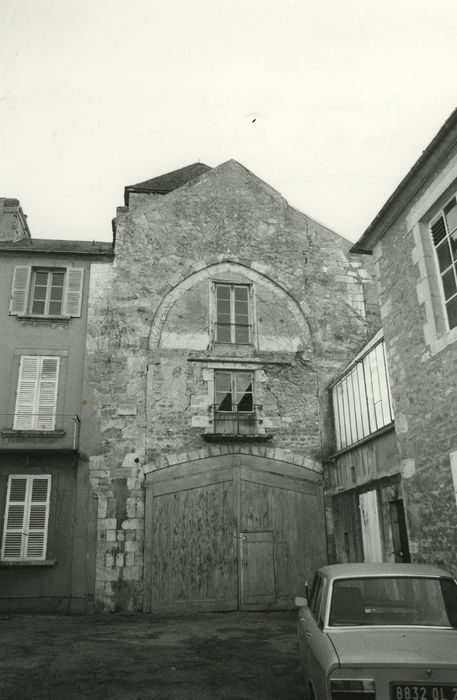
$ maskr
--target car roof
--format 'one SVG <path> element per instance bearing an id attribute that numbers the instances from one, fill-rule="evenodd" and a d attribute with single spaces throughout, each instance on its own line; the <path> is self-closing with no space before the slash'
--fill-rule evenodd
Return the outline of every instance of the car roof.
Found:
<path id="1" fill-rule="evenodd" d="M 440 568 L 426 565 L 418 564 L 388 563 L 345 563 L 343 564 L 335 564 L 322 567 L 318 570 L 320 574 L 326 578 L 333 579 L 370 576 L 440 576 L 453 577 L 450 573 Z"/>

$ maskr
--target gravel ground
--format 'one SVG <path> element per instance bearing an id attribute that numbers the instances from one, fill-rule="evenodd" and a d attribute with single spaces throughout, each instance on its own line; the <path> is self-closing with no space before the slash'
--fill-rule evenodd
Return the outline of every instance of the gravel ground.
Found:
<path id="1" fill-rule="evenodd" d="M 0 700 L 265 700 L 297 700 L 303 696 L 303 686 L 298 662 L 296 632 L 296 613 L 231 613 L 203 614 L 197 617 L 160 619 L 150 616 L 116 614 L 109 616 L 68 617 L 27 615 L 5 615 L 0 618 Z"/>

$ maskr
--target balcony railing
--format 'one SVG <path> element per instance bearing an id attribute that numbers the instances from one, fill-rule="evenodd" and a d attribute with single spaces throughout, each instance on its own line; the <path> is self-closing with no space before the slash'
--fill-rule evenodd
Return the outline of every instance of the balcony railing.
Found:
<path id="1" fill-rule="evenodd" d="M 51 413 L 47 415 L 41 414 L 24 414 L 0 413 L 0 447 L 17 449 L 25 443 L 39 449 L 52 447 L 58 449 L 66 449 L 79 450 L 80 427 L 81 421 L 78 414 L 63 414 Z"/>
<path id="2" fill-rule="evenodd" d="M 214 404 L 210 406 L 210 424 L 212 427 L 212 432 L 217 434 L 238 435 L 254 435 L 259 434 L 263 420 L 261 413 L 263 407 L 259 404 L 253 405 L 253 410 L 249 411 L 222 411 L 218 410 L 218 404 Z"/>

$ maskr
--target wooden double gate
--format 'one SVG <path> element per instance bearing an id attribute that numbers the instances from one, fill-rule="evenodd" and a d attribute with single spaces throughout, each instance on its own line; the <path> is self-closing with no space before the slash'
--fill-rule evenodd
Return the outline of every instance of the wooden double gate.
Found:
<path id="1" fill-rule="evenodd" d="M 292 607 L 294 596 L 304 593 L 304 583 L 315 569 L 327 561 L 321 476 L 315 472 L 284 462 L 251 456 L 229 454 L 176 465 L 148 474 L 146 480 L 144 593 L 144 612 L 284 609 Z"/>

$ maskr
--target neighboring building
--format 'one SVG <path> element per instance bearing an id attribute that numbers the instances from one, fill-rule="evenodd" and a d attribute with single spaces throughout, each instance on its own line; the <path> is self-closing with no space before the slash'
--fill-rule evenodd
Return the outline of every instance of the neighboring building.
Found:
<path id="1" fill-rule="evenodd" d="M 322 481 L 323 460 L 331 450 L 331 428 L 326 387 L 379 326 L 374 288 L 359 256 L 350 254 L 351 243 L 288 205 L 281 195 L 233 160 L 212 169 L 200 163 L 128 188 L 114 224 L 116 243 L 116 265 L 92 264 L 87 343 L 87 364 L 81 434 L 89 459 L 90 481 L 98 502 L 96 602 L 99 609 L 159 611 L 287 608 L 315 567 L 327 561 Z"/>
<path id="2" fill-rule="evenodd" d="M 88 476 L 88 461 L 81 458 L 80 425 L 90 265 L 95 259 L 100 266 L 113 259 L 111 244 L 76 241 L 32 239 L 17 199 L 0 199 L 0 546 L 0 610 L 64 612 L 84 612 L 93 609 L 94 572 L 95 560 L 93 529 L 96 521 L 96 503 L 91 494 Z"/>
<path id="3" fill-rule="evenodd" d="M 411 557 L 414 561 L 438 564 L 457 572 L 457 295 L 457 109 L 450 117 L 353 248 L 353 252 L 372 252 L 378 277 L 382 320 L 392 396 L 402 481 L 401 491 L 406 507 L 406 519 Z"/>
<path id="4" fill-rule="evenodd" d="M 328 500 L 328 526 L 330 558 L 339 562 L 376 562 L 387 561 L 408 562 L 410 557 L 402 492 L 400 462 L 396 438 L 383 332 L 379 330 L 330 387 L 335 433 L 335 453 L 326 465 L 326 493 Z"/>

